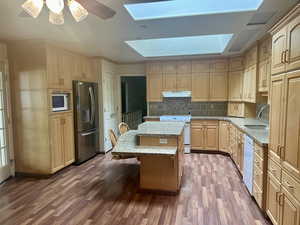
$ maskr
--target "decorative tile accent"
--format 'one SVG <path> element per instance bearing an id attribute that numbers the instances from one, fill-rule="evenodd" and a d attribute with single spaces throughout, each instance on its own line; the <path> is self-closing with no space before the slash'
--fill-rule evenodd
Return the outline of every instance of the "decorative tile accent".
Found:
<path id="1" fill-rule="evenodd" d="M 186 115 L 190 113 L 191 113 L 192 116 L 226 116 L 227 114 L 227 102 L 191 102 L 191 98 L 165 98 L 163 102 L 151 102 L 148 104 L 149 110 L 149 116 L 173 115 Z"/>

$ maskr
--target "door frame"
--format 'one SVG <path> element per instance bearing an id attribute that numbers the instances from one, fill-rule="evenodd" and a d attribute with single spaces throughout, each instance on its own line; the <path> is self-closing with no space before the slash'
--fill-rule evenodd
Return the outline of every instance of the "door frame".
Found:
<path id="1" fill-rule="evenodd" d="M 6 136 L 8 149 L 7 147 L 8 155 L 8 164 L 10 171 L 10 176 L 14 176 L 15 174 L 15 166 L 14 149 L 13 132 L 12 113 L 11 92 L 10 76 L 8 60 L 6 59 L 0 59 L 0 65 L 1 63 L 4 67 L 4 81 L 3 86 L 6 90 L 5 91 L 5 99 L 4 104 L 6 104 L 6 118 L 5 118 L 7 129 Z M 1 179 L 0 182 L 1 184 Z"/>

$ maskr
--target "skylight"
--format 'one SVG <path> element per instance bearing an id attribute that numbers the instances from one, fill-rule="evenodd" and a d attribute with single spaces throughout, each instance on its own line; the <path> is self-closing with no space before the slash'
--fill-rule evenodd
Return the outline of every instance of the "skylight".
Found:
<path id="1" fill-rule="evenodd" d="M 258 9 L 264 0 L 172 0 L 170 1 L 166 1 L 147 3 L 125 4 L 124 6 L 135 20 L 143 20 L 156 19 L 176 17 L 191 16 L 213 14 L 228 13 L 233 12 L 250 11 L 254 11 Z"/>
<path id="2" fill-rule="evenodd" d="M 234 34 L 219 34 L 217 35 L 208 35 L 196 36 L 182 37 L 166 38 L 154 39 L 136 40 L 126 41 L 127 44 L 141 55 L 145 57 L 151 57 L 174 56 L 190 55 L 211 54 L 218 54 L 223 52 Z"/>

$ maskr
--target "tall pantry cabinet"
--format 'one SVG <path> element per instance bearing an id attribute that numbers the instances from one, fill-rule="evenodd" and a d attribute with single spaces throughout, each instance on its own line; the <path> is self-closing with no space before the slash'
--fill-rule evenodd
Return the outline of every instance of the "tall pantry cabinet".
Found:
<path id="1" fill-rule="evenodd" d="M 14 103 L 13 110 L 15 145 L 16 172 L 21 173 L 45 175 L 52 174 L 61 169 L 69 165 L 75 161 L 74 142 L 73 108 L 72 99 L 72 80 L 77 78 L 83 80 L 96 80 L 92 72 L 92 68 L 87 69 L 88 65 L 88 58 L 61 49 L 53 46 L 43 41 L 19 41 L 9 44 L 9 55 L 11 78 L 11 84 L 13 88 L 12 97 Z M 52 112 L 52 94 L 61 93 L 68 94 L 69 100 L 69 110 L 61 112 Z"/>
<path id="2" fill-rule="evenodd" d="M 299 49 L 300 43 L 300 3 L 295 8 L 276 25 L 271 31 L 273 36 L 272 41 L 272 67 L 271 90 L 270 134 L 269 161 L 267 188 L 267 213 L 274 224 L 283 225 L 300 225 L 300 53 Z"/>

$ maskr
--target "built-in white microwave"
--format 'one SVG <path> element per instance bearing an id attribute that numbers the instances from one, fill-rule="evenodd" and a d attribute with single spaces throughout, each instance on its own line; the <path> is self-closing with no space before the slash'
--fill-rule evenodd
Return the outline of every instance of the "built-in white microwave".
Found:
<path id="1" fill-rule="evenodd" d="M 53 93 L 52 96 L 52 112 L 67 111 L 69 110 L 69 94 L 67 93 Z"/>

